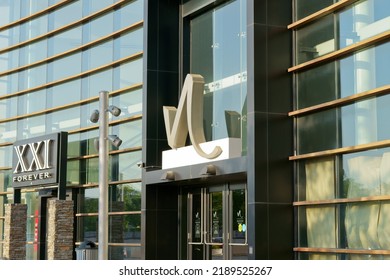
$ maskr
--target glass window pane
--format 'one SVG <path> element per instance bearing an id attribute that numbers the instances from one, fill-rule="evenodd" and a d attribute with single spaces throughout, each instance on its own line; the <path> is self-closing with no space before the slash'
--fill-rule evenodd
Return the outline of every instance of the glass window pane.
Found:
<path id="1" fill-rule="evenodd" d="M 385 95 L 379 97 L 360 101 L 350 105 L 337 109 L 332 109 L 303 116 L 297 118 L 298 152 L 299 154 L 357 145 L 366 144 L 373 142 L 386 140 L 390 138 L 390 125 L 388 121 L 388 109 L 390 105 L 390 95 Z"/>
<path id="2" fill-rule="evenodd" d="M 328 110 L 304 116 L 297 118 L 297 136 L 299 140 L 298 145 L 298 153 L 303 154 L 317 151 L 321 151 L 330 149 L 334 149 L 338 147 L 337 135 L 338 129 L 338 116 L 336 110 Z"/>
<path id="3" fill-rule="evenodd" d="M 12 122 L 2 123 L 0 125 L 0 135 L 1 133 L 2 137 L 0 137 L 0 143 L 11 142 L 12 142 L 16 141 L 17 131 L 17 122 L 15 121 L 10 121 Z"/>
<path id="4" fill-rule="evenodd" d="M 318 104 L 340 98 L 363 92 L 390 84 L 390 76 L 386 74 L 388 66 L 390 63 L 390 43 L 384 43 L 384 44 L 368 49 L 359 52 L 353 55 L 339 61 L 338 74 L 336 72 L 334 62 L 329 63 L 297 74 L 298 91 L 297 98 L 298 109 Z M 339 87 L 335 88 L 338 83 Z"/>
<path id="5" fill-rule="evenodd" d="M 126 153 L 113 156 L 110 157 L 111 162 L 110 163 L 110 169 L 109 180 L 112 181 L 124 180 L 137 179 L 141 179 L 141 169 L 136 164 L 141 161 L 142 157 L 142 151 L 135 151 L 137 152 Z"/>
<path id="6" fill-rule="evenodd" d="M 220 243 L 224 242 L 223 229 L 223 214 L 222 201 L 223 193 L 221 192 L 212 192 L 208 195 L 210 196 L 209 206 L 209 210 L 207 214 L 208 216 L 209 221 L 208 225 L 207 230 L 210 233 L 209 236 L 208 242 Z"/>
<path id="7" fill-rule="evenodd" d="M 19 115 L 22 115 L 31 113 L 43 110 L 47 108 L 46 105 L 47 90 L 40 90 L 39 91 L 35 91 L 22 95 L 18 96 L 18 105 Z"/>
<path id="8" fill-rule="evenodd" d="M 48 32 L 48 15 L 44 15 L 26 22 L 21 24 L 20 27 L 20 42 L 26 41 L 33 38 L 37 37 Z"/>
<path id="9" fill-rule="evenodd" d="M 335 50 L 335 45 L 334 24 L 333 15 L 329 15 L 321 19 L 314 24 L 309 25 L 297 30 L 296 32 L 297 52 L 297 64 L 305 62 L 331 52 Z"/>
<path id="10" fill-rule="evenodd" d="M 97 242 L 98 232 L 98 216 L 92 216 L 88 217 L 77 217 L 77 225 L 78 223 L 77 231 L 77 235 L 76 242 L 80 242 L 87 241 Z"/>
<path id="11" fill-rule="evenodd" d="M 77 208 L 77 213 L 98 213 L 99 193 L 99 188 L 90 188 L 86 189 L 82 188 L 78 190 L 77 199 L 78 203 Z"/>
<path id="12" fill-rule="evenodd" d="M 135 53 L 143 51 L 143 30 L 144 29 L 141 28 L 137 29 L 137 30 L 123 34 L 119 37 L 115 39 L 114 43 L 115 47 L 114 55 L 116 60 L 135 54 Z"/>
<path id="13" fill-rule="evenodd" d="M 109 211 L 112 212 L 135 211 L 141 211 L 141 183 L 130 183 L 126 184 L 110 185 L 109 190 Z"/>
<path id="14" fill-rule="evenodd" d="M 129 148 L 138 147 L 142 146 L 142 120 L 139 120 L 135 121 L 123 123 L 122 123 L 113 127 L 112 128 L 112 133 L 119 136 L 122 140 L 123 141 L 121 147 L 121 149 Z"/>
<path id="15" fill-rule="evenodd" d="M 143 20 L 143 2 L 145 1 L 139 0 L 135 1 L 132 1 L 130 4 L 124 5 L 119 9 L 115 12 L 115 20 L 120 23 L 118 23 L 116 27 L 116 30 L 118 30 L 131 25 L 135 23 L 136 22 Z"/>
<path id="16" fill-rule="evenodd" d="M 47 67 L 44 63 L 44 65 L 40 65 L 23 71 L 19 73 L 19 90 L 23 90 L 36 87 L 41 85 L 46 84 L 47 78 Z"/>
<path id="17" fill-rule="evenodd" d="M 50 126 L 52 132 L 61 131 L 67 131 L 80 128 L 80 108 L 76 107 L 72 108 L 70 108 L 65 110 L 57 111 L 51 114 L 51 120 L 49 124 L 48 122 L 48 126 Z"/>
<path id="18" fill-rule="evenodd" d="M 115 68 L 115 73 L 116 73 L 115 77 L 114 86 L 113 90 L 115 90 L 130 86 L 136 84 L 142 83 L 143 79 L 142 74 L 143 70 L 143 61 L 142 59 L 138 59 L 133 61 L 122 64 L 120 66 Z"/>
<path id="19" fill-rule="evenodd" d="M 18 140 L 32 138 L 32 137 L 44 135 L 46 132 L 46 121 L 45 123 L 46 117 L 43 115 L 39 116 L 36 116 L 20 120 L 18 124 L 19 127 L 18 132 Z"/>
<path id="20" fill-rule="evenodd" d="M 75 28 L 71 29 L 60 33 L 52 37 L 49 37 L 49 41 L 50 51 L 49 55 L 51 56 L 59 54 L 78 47 L 82 45 L 82 30 L 79 26 Z"/>
<path id="21" fill-rule="evenodd" d="M 85 167 L 86 168 L 85 172 L 85 176 L 83 173 L 83 177 L 84 175 L 86 179 L 85 183 L 89 184 L 98 183 L 99 181 L 99 163 L 98 158 L 93 158 L 89 159 L 85 162 L 87 163 Z"/>
<path id="22" fill-rule="evenodd" d="M 19 65 L 19 50 L 14 50 L 0 54 L 0 72 L 4 72 L 14 68 L 17 68 Z M 1 37 L 0 40 L 1 42 Z"/>
<path id="23" fill-rule="evenodd" d="M 389 175 L 390 167 L 390 148 L 385 149 L 364 151 L 359 153 L 347 154 L 342 156 L 343 178 L 342 195 L 346 198 L 350 198 L 385 195 L 390 195 L 390 179 Z"/>
<path id="24" fill-rule="evenodd" d="M 69 161 L 68 159 L 67 166 L 67 182 L 68 186 L 70 184 L 77 185 L 81 184 L 80 179 L 80 170 L 81 172 L 80 163 L 81 165 L 80 161 L 73 160 Z M 68 146 L 68 151 L 69 149 L 69 144 Z"/>
<path id="25" fill-rule="evenodd" d="M 13 190 L 12 185 L 12 175 L 13 170 L 0 170 L 0 191 L 3 192 L 11 191 Z M 2 200 L 4 204 L 2 204 L 1 205 L 1 200 L 0 203 L 0 211 L 2 211 L 3 207 L 2 205 L 9 203 L 8 200 L 7 196 L 0 196 L 0 200 L 3 199 Z"/>
<path id="26" fill-rule="evenodd" d="M 12 165 L 12 159 L 13 147 L 11 146 L 4 146 L 0 147 L 0 167 L 11 167 Z M 0 192 L 5 191 L 0 188 Z"/>
<path id="27" fill-rule="evenodd" d="M 18 98 L 16 97 L 12 97 L 14 98 L 6 99 L 1 99 L 0 102 L 0 119 L 8 118 L 13 117 L 17 115 L 17 102 Z"/>
<path id="28" fill-rule="evenodd" d="M 57 85 L 50 90 L 50 94 L 48 96 L 49 101 L 48 102 L 48 107 L 54 107 L 61 106 L 74 102 L 80 101 L 81 91 L 81 80 L 79 79 L 77 80 L 73 80 L 69 82 Z"/>
<path id="29" fill-rule="evenodd" d="M 342 10 L 316 21 L 296 30 L 296 38 L 297 43 L 296 48 L 297 64 L 302 63 L 333 51 L 361 41 L 390 30 L 390 17 L 387 11 L 390 9 L 390 2 L 383 0 L 362 0 Z M 321 5 L 315 1 L 308 1 L 317 7 Z M 335 29 L 334 22 L 338 22 Z"/>
<path id="30" fill-rule="evenodd" d="M 53 12 L 52 17 L 52 29 L 56 29 L 61 27 L 78 20 L 82 18 L 82 1 L 74 1 L 68 5 L 63 6 Z"/>
<path id="31" fill-rule="evenodd" d="M 23 86 L 21 85 L 19 85 L 19 73 L 14 73 L 12 74 L 6 75 L 4 76 L 0 76 L 0 93 L 3 93 L 0 95 L 4 95 L 4 93 L 10 93 L 18 91 L 20 88 L 22 91 Z M 21 76 L 23 75 L 21 74 L 20 74 Z"/>
<path id="32" fill-rule="evenodd" d="M 95 73 L 93 75 L 82 78 L 83 90 L 83 95 L 85 94 L 88 96 L 83 96 L 83 98 L 87 98 L 100 95 L 99 94 L 99 92 L 103 90 L 112 91 L 112 85 L 113 83 L 112 78 L 112 68 L 101 72 Z"/>
<path id="33" fill-rule="evenodd" d="M 111 12 L 109 13 L 99 17 L 88 23 L 85 27 L 85 31 L 83 34 L 83 43 L 85 43 L 96 40 L 100 38 L 109 34 L 113 33 L 113 13 Z"/>
<path id="34" fill-rule="evenodd" d="M 38 41 L 32 44 L 25 46 L 20 49 L 20 66 L 22 66 L 36 62 L 45 59 L 47 55 L 47 42 L 44 40 L 40 41 Z"/>
<path id="35" fill-rule="evenodd" d="M 296 16 L 296 20 L 300 19 L 320 10 L 338 1 L 339 0 L 295 0 Z"/>
<path id="36" fill-rule="evenodd" d="M 92 0 L 83 0 L 84 12 L 84 17 L 88 15 L 93 13 L 113 4 L 114 1 L 112 0 L 98 0 L 100 1 Z"/>
<path id="37" fill-rule="evenodd" d="M 246 216 L 246 194 L 244 189 L 239 190 L 231 190 L 232 200 L 232 219 L 231 223 L 232 227 L 231 232 L 231 243 L 236 243 L 245 244 L 246 242 L 247 223 Z"/>
<path id="38" fill-rule="evenodd" d="M 94 129 L 89 131 L 77 134 L 69 134 L 68 136 L 68 156 L 71 157 L 75 157 L 87 155 L 97 154 L 99 152 L 95 149 L 94 144 L 94 139 L 98 139 L 98 133 L 99 133 L 98 129 Z M 71 146 L 70 148 L 69 146 L 70 144 Z"/>
<path id="39" fill-rule="evenodd" d="M 389 248 L 390 244 L 390 228 L 388 224 L 388 220 L 390 217 L 390 202 L 374 202 L 354 203 L 349 203 L 345 205 L 345 217 L 344 221 L 345 231 L 345 236 L 348 248 L 353 249 L 362 249 L 371 250 Z M 366 259 L 370 256 L 350 256 L 354 259 Z M 373 258 L 381 259 L 383 256 L 373 256 Z"/>
<path id="40" fill-rule="evenodd" d="M 338 17 L 339 17 L 340 48 L 342 48 L 352 44 L 366 39 L 386 31 L 390 30 L 390 16 L 388 12 L 390 8 L 390 2 L 385 0 L 367 0 L 365 1 L 359 1 L 351 7 L 339 13 Z"/>
<path id="41" fill-rule="evenodd" d="M 0 25 L 5 25 L 21 18 L 20 11 L 21 11 L 20 6 L 20 1 L 22 0 L 3 0 L 2 2 L 2 6 L 0 10 Z"/>
<path id="42" fill-rule="evenodd" d="M 140 89 L 141 90 L 136 90 L 117 95 L 112 98 L 112 102 L 113 104 L 118 106 L 119 103 L 121 110 L 122 108 L 122 112 L 121 116 L 128 117 L 141 114 L 142 112 L 142 90 Z"/>
<path id="43" fill-rule="evenodd" d="M 336 206 L 332 205 L 328 206 L 300 207 L 299 208 L 300 237 L 298 242 L 300 247 L 328 248 L 337 248 L 336 226 Z"/>
<path id="44" fill-rule="evenodd" d="M 77 53 L 54 61 L 51 65 L 52 68 L 50 77 L 49 82 L 63 79 L 64 78 L 78 74 L 81 72 L 81 53 Z"/>
<path id="45" fill-rule="evenodd" d="M 190 49 L 190 73 L 199 74 L 203 76 L 205 81 L 204 110 L 204 126 L 206 140 L 215 140 L 229 137 L 245 139 L 244 123 L 246 111 L 246 27 L 242 23 L 245 18 L 246 12 L 246 1 L 229 1 L 229 2 L 199 16 L 191 20 L 190 25 L 191 30 L 190 39 L 191 48 Z M 226 57 L 232 58 L 227 60 Z"/>
<path id="46" fill-rule="evenodd" d="M 109 63 L 113 61 L 113 41 L 109 41 L 98 45 L 84 51 L 83 52 L 83 71 L 86 71 Z"/>
<path id="47" fill-rule="evenodd" d="M 20 29 L 22 27 L 16 26 L 18 27 L 15 27 L 1 31 L 0 32 L 0 46 L 1 48 L 5 48 L 16 44 L 19 43 Z"/>
<path id="48" fill-rule="evenodd" d="M 298 181 L 298 201 L 314 201 L 332 199 L 336 198 L 336 184 L 335 161 L 333 157 L 323 157 L 325 158 L 311 159 L 305 160 L 299 162 L 298 169 L 299 174 Z"/>
<path id="49" fill-rule="evenodd" d="M 110 228 L 109 237 L 109 242 L 118 243 L 133 243 L 140 244 L 141 240 L 140 232 L 141 222 L 141 214 L 134 214 L 130 215 L 109 215 Z M 123 254 L 123 251 L 119 251 L 118 254 Z"/>
<path id="50" fill-rule="evenodd" d="M 23 5 L 21 7 L 21 13 L 22 17 L 25 17 L 33 14 L 48 7 L 49 5 L 49 0 L 38 0 L 40 1 L 32 0 L 26 0 L 22 1 Z"/>

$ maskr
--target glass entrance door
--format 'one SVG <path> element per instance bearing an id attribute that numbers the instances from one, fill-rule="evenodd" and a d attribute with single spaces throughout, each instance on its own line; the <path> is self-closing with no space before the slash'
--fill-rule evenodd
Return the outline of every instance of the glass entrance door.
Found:
<path id="1" fill-rule="evenodd" d="M 187 239 L 187 259 L 207 259 L 211 260 L 234 259 L 247 259 L 248 253 L 247 239 L 246 206 L 246 196 L 245 185 L 221 186 L 191 189 L 186 192 L 187 199 L 186 203 Z"/>

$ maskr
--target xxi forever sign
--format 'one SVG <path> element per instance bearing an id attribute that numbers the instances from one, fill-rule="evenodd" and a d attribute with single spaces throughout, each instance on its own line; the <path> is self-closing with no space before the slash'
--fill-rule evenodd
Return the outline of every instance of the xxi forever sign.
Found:
<path id="1" fill-rule="evenodd" d="M 42 185 L 58 184 L 58 176 L 59 160 L 61 156 L 59 153 L 60 141 L 61 140 L 60 133 L 57 133 L 15 142 L 13 148 L 13 168 L 12 183 L 14 188 L 19 188 Z"/>

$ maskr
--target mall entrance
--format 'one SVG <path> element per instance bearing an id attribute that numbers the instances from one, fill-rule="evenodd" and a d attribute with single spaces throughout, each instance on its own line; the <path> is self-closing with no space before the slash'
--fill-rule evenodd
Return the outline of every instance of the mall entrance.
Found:
<path id="1" fill-rule="evenodd" d="M 200 187 L 182 188 L 182 208 L 180 220 L 181 226 L 181 246 L 186 248 L 181 248 L 182 259 L 197 260 L 215 260 L 248 259 L 247 230 L 247 196 L 245 184 L 229 184 L 207 187 Z"/>

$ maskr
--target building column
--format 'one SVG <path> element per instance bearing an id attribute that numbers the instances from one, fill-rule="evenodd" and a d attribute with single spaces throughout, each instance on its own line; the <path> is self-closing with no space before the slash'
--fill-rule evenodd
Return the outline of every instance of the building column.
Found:
<path id="1" fill-rule="evenodd" d="M 27 204 L 5 204 L 5 217 L 4 236 L 3 255 L 3 259 L 10 260 L 26 260 L 26 241 L 27 219 Z"/>
<path id="2" fill-rule="evenodd" d="M 47 231 L 47 260 L 73 260 L 73 246 L 74 242 L 73 238 L 74 202 L 67 200 L 59 200 L 51 199 L 53 200 L 48 200 L 47 211 L 48 226 Z"/>
<path id="3" fill-rule="evenodd" d="M 293 190 L 294 190 L 293 165 L 288 159 L 293 153 L 293 125 L 287 114 L 292 110 L 292 77 L 286 70 L 291 66 L 292 43 L 292 33 L 285 27 L 292 21 L 291 0 L 247 0 L 247 68 L 248 73 L 247 86 L 247 161 L 248 221 L 247 230 L 249 259 L 294 259 L 294 233 Z"/>

